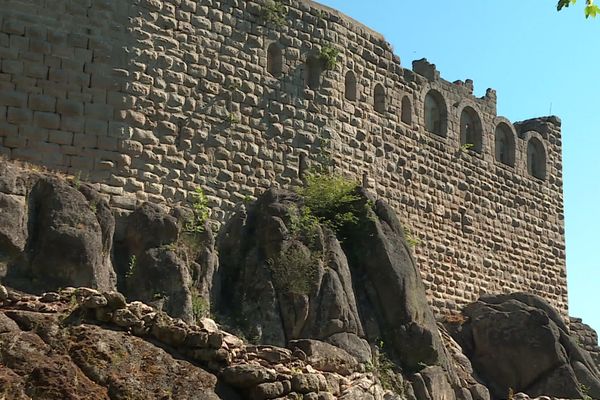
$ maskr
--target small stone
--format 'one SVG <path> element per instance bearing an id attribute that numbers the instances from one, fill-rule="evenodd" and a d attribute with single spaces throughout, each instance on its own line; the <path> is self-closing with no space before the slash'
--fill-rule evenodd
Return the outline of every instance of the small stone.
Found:
<path id="1" fill-rule="evenodd" d="M 102 294 L 105 298 L 107 302 L 107 306 L 112 310 L 114 310 L 126 308 L 127 303 L 125 297 L 121 293 L 114 291 L 109 291 L 107 292 L 103 292 Z"/>
<path id="2" fill-rule="evenodd" d="M 125 328 L 129 328 L 136 325 L 139 325 L 141 321 L 137 317 L 136 315 L 127 309 L 118 309 L 113 313 L 113 317 L 112 319 L 115 324 L 121 327 Z"/>
<path id="3" fill-rule="evenodd" d="M 41 302 L 46 303 L 50 303 L 60 301 L 61 297 L 58 293 L 54 292 L 46 292 L 41 295 L 40 300 Z"/>
<path id="4" fill-rule="evenodd" d="M 0 301 L 4 301 L 8 299 L 9 296 L 8 291 L 5 286 L 0 285 Z"/>
<path id="5" fill-rule="evenodd" d="M 249 388 L 264 383 L 275 381 L 277 376 L 276 372 L 270 369 L 258 365 L 247 364 L 243 365 L 237 365 L 226 368 L 223 372 L 223 378 L 226 383 L 237 388 Z"/>
<path id="6" fill-rule="evenodd" d="M 80 303 L 81 307 L 85 309 L 96 309 L 107 306 L 107 299 L 103 296 L 99 294 L 94 294 L 83 299 Z"/>

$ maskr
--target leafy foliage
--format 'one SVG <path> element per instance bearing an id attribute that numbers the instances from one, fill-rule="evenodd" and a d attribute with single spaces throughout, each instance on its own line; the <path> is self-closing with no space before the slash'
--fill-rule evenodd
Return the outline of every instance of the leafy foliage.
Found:
<path id="1" fill-rule="evenodd" d="M 586 0 L 586 5 L 584 9 L 585 17 L 587 18 L 591 17 L 595 18 L 600 12 L 600 8 L 598 5 L 594 4 L 593 0 Z M 559 0 L 557 4 L 557 10 L 560 11 L 563 9 L 575 4 L 577 0 Z"/>
<path id="2" fill-rule="evenodd" d="M 274 286 L 279 290 L 287 293 L 300 294 L 309 294 L 314 281 L 318 273 L 318 258 L 312 255 L 309 249 L 297 242 L 293 242 L 286 248 L 282 250 L 277 260 L 269 260 L 269 264 L 273 279 Z"/>
<path id="3" fill-rule="evenodd" d="M 336 174 L 326 174 L 313 172 L 306 175 L 305 186 L 297 189 L 297 192 L 304 197 L 305 206 L 309 211 L 300 211 L 304 213 L 308 212 L 316 218 L 319 222 L 328 226 L 338 233 L 343 226 L 353 225 L 358 222 L 358 217 L 353 210 L 353 204 L 360 198 L 356 195 L 356 191 L 359 186 L 358 182 L 346 178 Z"/>
<path id="4" fill-rule="evenodd" d="M 190 233 L 198 233 L 203 231 L 205 222 L 207 221 L 210 213 L 210 210 L 208 206 L 208 200 L 204 192 L 201 187 L 197 187 L 193 193 L 191 193 L 192 198 L 192 202 L 191 207 L 192 207 L 193 215 L 185 224 L 185 230 Z"/>
<path id="5" fill-rule="evenodd" d="M 285 23 L 285 9 L 283 5 L 280 0 L 266 0 L 262 8 L 262 16 L 266 23 L 274 25 L 281 28 Z"/>
<path id="6" fill-rule="evenodd" d="M 195 320 L 198 321 L 202 318 L 209 316 L 210 312 L 209 308 L 208 303 L 198 292 L 196 288 L 191 289 L 192 313 Z"/>
<path id="7" fill-rule="evenodd" d="M 326 45 L 321 48 L 321 50 L 319 55 L 319 59 L 323 62 L 325 69 L 329 70 L 333 70 L 337 64 L 338 54 L 339 56 L 339 50 L 330 45 Z"/>

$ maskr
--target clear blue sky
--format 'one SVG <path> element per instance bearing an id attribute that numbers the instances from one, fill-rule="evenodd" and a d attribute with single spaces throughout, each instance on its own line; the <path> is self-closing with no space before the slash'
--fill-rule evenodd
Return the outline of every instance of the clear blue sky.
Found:
<path id="1" fill-rule="evenodd" d="M 567 260 L 570 314 L 583 318 L 585 322 L 600 331 L 600 165 L 600 53 L 597 46 L 600 35 L 600 18 L 585 20 L 583 12 L 583 3 L 558 13 L 555 0 L 536 1 L 510 0 L 495 1 L 481 0 L 433 0 L 429 1 L 387 0 L 320 0 L 321 3 L 340 10 L 384 35 L 400 57 L 405 68 L 410 68 L 412 60 L 425 57 L 436 64 L 444 79 L 451 81 L 469 78 L 475 81 L 475 95 L 482 96 L 488 87 L 496 89 L 498 98 L 498 114 L 515 121 L 551 114 L 560 116 L 563 123 L 563 160 L 566 218 Z"/>

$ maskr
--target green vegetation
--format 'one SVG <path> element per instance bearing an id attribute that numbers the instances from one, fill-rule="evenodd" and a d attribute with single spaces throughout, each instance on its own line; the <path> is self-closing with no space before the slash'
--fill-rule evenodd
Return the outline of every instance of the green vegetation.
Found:
<path id="1" fill-rule="evenodd" d="M 321 48 L 321 50 L 319 55 L 319 59 L 323 62 L 323 64 L 326 70 L 332 70 L 336 68 L 339 52 L 340 51 L 330 45 L 326 45 Z"/>
<path id="2" fill-rule="evenodd" d="M 402 380 L 398 378 L 396 371 L 398 367 L 390 359 L 384 351 L 384 342 L 380 339 L 377 345 L 372 364 L 367 367 L 378 378 L 381 385 L 385 390 L 390 390 L 402 395 L 404 394 L 405 390 L 404 385 Z"/>
<path id="3" fill-rule="evenodd" d="M 318 256 L 312 254 L 310 250 L 299 242 L 293 242 L 286 248 L 281 251 L 277 260 L 268 260 L 274 284 L 277 290 L 287 293 L 306 295 L 310 293 L 312 285 L 316 278 L 318 273 Z"/>
<path id="4" fill-rule="evenodd" d="M 199 294 L 197 288 L 191 288 L 192 313 L 196 321 L 199 321 L 201 318 L 208 317 L 210 313 L 208 302 Z"/>
<path id="5" fill-rule="evenodd" d="M 462 152 L 466 152 L 471 149 L 474 148 L 474 144 L 472 143 L 465 143 L 460 146 L 460 151 Z"/>
<path id="6" fill-rule="evenodd" d="M 403 225 L 404 236 L 406 241 L 409 246 L 413 248 L 420 245 L 421 244 L 421 240 L 412 233 L 412 232 L 407 226 Z"/>
<path id="7" fill-rule="evenodd" d="M 226 122 L 230 125 L 235 125 L 239 123 L 240 123 L 240 119 L 235 113 L 231 113 L 231 112 L 227 114 L 226 118 Z"/>
<path id="8" fill-rule="evenodd" d="M 129 260 L 128 267 L 127 272 L 126 270 L 125 276 L 126 278 L 130 278 L 135 273 L 135 269 L 137 265 L 137 258 L 135 255 L 131 255 Z"/>
<path id="9" fill-rule="evenodd" d="M 262 13 L 262 17 L 267 24 L 271 24 L 277 27 L 282 27 L 285 23 L 285 8 L 283 4 L 280 0 L 266 0 L 261 10 Z"/>
<path id="10" fill-rule="evenodd" d="M 208 200 L 202 188 L 201 187 L 197 187 L 194 192 L 191 193 L 192 198 L 192 202 L 191 207 L 192 207 L 193 215 L 185 224 L 185 231 L 189 233 L 199 233 L 204 231 L 204 224 L 208 219 L 210 212 L 208 205 Z"/>
<path id="11" fill-rule="evenodd" d="M 586 18 L 592 17 L 595 18 L 600 12 L 600 8 L 598 5 L 594 4 L 594 0 L 586 0 L 586 4 L 584 9 L 584 13 Z M 576 4 L 576 0 L 559 0 L 557 4 L 557 10 L 560 11 L 565 8 L 567 8 L 572 5 Z"/>
<path id="12" fill-rule="evenodd" d="M 336 174 L 325 174 L 312 172 L 306 175 L 305 186 L 297 189 L 297 192 L 304 197 L 304 205 L 300 212 L 301 220 L 310 221 L 312 216 L 320 223 L 329 227 L 339 233 L 342 228 L 351 225 L 357 225 L 359 218 L 354 209 L 354 205 L 359 198 L 356 194 L 356 191 L 359 186 L 358 182 L 346 178 Z"/>

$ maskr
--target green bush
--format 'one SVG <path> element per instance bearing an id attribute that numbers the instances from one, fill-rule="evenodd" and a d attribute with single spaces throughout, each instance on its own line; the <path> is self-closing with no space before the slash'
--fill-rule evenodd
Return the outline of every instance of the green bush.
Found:
<path id="1" fill-rule="evenodd" d="M 203 232 L 205 222 L 209 219 L 210 210 L 208 206 L 208 200 L 202 188 L 201 187 L 197 187 L 194 192 L 191 193 L 192 199 L 192 203 L 191 205 L 193 214 L 191 218 L 186 222 L 185 227 L 185 231 L 192 233 L 196 233 Z"/>
<path id="2" fill-rule="evenodd" d="M 309 213 L 318 219 L 319 222 L 328 226 L 338 233 L 345 226 L 357 224 L 359 219 L 354 206 L 356 202 L 359 198 L 356 193 L 359 186 L 358 182 L 346 178 L 340 175 L 334 174 L 311 173 L 307 174 L 304 186 L 297 189 L 297 192 L 304 197 L 304 205 L 309 211 L 300 211 L 303 213 Z"/>
<path id="3" fill-rule="evenodd" d="M 285 9 L 283 3 L 279 0 L 266 0 L 261 10 L 262 13 L 262 17 L 267 24 L 272 24 L 278 27 L 284 26 L 285 22 Z"/>
<path id="4" fill-rule="evenodd" d="M 269 260 L 269 264 L 275 288 L 279 291 L 287 293 L 300 294 L 308 295 L 311 291 L 313 282 L 316 280 L 318 272 L 318 257 L 314 256 L 309 250 L 299 243 L 291 243 L 288 247 L 282 250 L 276 260 Z"/>
<path id="5" fill-rule="evenodd" d="M 322 61 L 324 66 L 326 70 L 332 70 L 336 68 L 339 52 L 340 51 L 330 45 L 324 45 L 321 49 L 319 56 L 320 60 Z"/>

